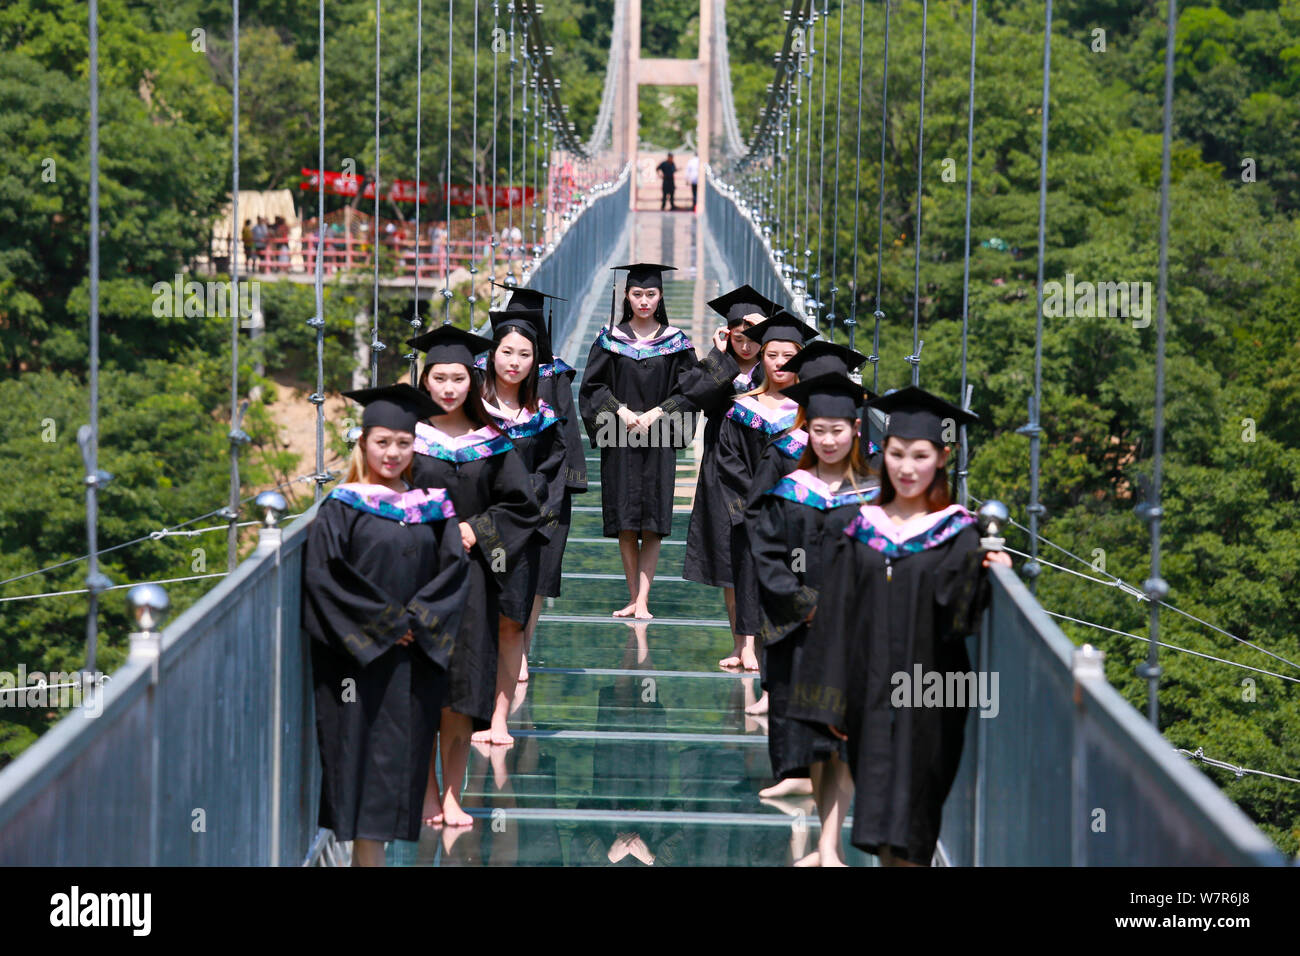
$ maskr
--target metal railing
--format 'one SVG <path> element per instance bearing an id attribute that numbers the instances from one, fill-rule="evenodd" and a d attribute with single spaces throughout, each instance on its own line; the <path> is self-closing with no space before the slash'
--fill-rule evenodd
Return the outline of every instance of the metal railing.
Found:
<path id="1" fill-rule="evenodd" d="M 156 653 L 136 650 L 105 686 L 95 707 L 72 711 L 0 773 L 0 865 L 298 865 L 316 838 L 320 767 L 316 738 L 309 648 L 299 629 L 301 555 L 314 507 L 285 530 L 265 529 L 255 553 L 164 630 Z"/>
<path id="2" fill-rule="evenodd" d="M 709 233 L 718 239 L 718 248 L 733 276 L 807 321 L 812 321 L 807 315 L 803 305 L 805 296 L 785 276 L 783 265 L 771 250 L 770 231 L 766 233 L 755 217 L 754 211 L 744 208 L 737 201 L 731 187 L 719 181 L 710 166 L 704 173 L 705 213 Z"/>
<path id="3" fill-rule="evenodd" d="M 977 674 L 997 674 L 997 716 L 982 719 L 972 707 L 958 776 L 943 811 L 940 855 L 953 865 L 1157 866 L 1162 865 L 1281 865 L 1284 861 L 1274 845 L 1217 786 L 1183 758 L 1106 680 L 1100 654 L 1089 647 L 1076 648 L 1010 570 L 994 566 L 992 599 L 979 635 L 970 639 L 972 665 Z"/>

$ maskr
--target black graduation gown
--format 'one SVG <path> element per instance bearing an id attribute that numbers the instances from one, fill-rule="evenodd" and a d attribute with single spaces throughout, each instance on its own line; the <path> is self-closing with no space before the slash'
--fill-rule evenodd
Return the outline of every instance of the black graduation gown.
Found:
<path id="1" fill-rule="evenodd" d="M 539 382 L 539 394 L 563 420 L 563 435 L 566 454 L 564 469 L 565 488 L 559 510 L 556 529 L 542 547 L 537 592 L 543 596 L 558 597 L 561 592 L 562 561 L 571 525 L 573 495 L 588 491 L 588 481 L 585 451 L 578 415 L 575 407 L 573 383 L 577 371 L 557 357 L 553 362 L 542 367 Z"/>
<path id="2" fill-rule="evenodd" d="M 715 347 L 698 366 L 685 372 L 680 383 L 683 394 L 706 416 L 695 495 L 689 522 L 683 573 L 685 579 L 716 587 L 732 587 L 730 553 L 731 524 L 723 501 L 716 468 L 717 441 L 723 419 L 736 394 L 751 387 L 751 377 L 742 378 L 735 357 Z M 751 370 L 761 376 L 761 363 Z"/>
<path id="3" fill-rule="evenodd" d="M 942 805 L 953 783 L 960 759 L 966 716 L 966 707 L 893 707 L 894 674 L 914 675 L 917 664 L 924 674 L 971 671 L 963 637 L 975 629 L 989 591 L 973 516 L 959 508 L 899 546 L 873 529 L 864 515 L 874 509 L 866 505 L 824 554 L 825 577 L 809 640 L 792 678 L 790 717 L 838 727 L 848 734 L 849 759 L 856 787 L 851 842 L 871 854 L 888 844 L 895 855 L 920 864 L 929 864 L 939 835 Z"/>
<path id="4" fill-rule="evenodd" d="M 802 453 L 803 433 L 789 430 L 794 418 L 794 402 L 785 413 L 767 408 L 767 418 L 752 411 L 758 399 L 752 398 L 750 402 L 734 401 L 721 425 L 716 462 L 721 497 L 730 526 L 730 557 L 735 599 L 735 629 L 737 634 L 756 634 L 762 623 L 753 561 L 744 520 L 746 509 L 755 497 L 773 486 L 784 474 L 794 470 L 798 455 L 790 457 L 770 445 L 795 446 Z"/>
<path id="5" fill-rule="evenodd" d="M 487 408 L 497 427 L 511 441 L 529 476 L 532 494 L 539 507 L 540 516 L 537 528 L 516 560 L 500 594 L 500 613 L 521 624 L 526 624 L 538 586 L 542 548 L 558 530 L 558 518 L 565 491 L 564 469 L 566 458 L 563 423 L 544 399 L 527 421 L 515 422 L 498 417 Z"/>
<path id="6" fill-rule="evenodd" d="M 808 614 L 816 605 L 825 567 L 824 550 L 857 514 L 860 505 L 875 499 L 878 492 L 874 481 L 858 490 L 849 488 L 828 497 L 803 471 L 785 477 L 756 500 L 747 511 L 747 523 L 764 621 L 757 636 L 764 655 L 764 687 L 769 693 L 769 751 L 776 778 L 807 777 L 812 763 L 840 752 L 847 760 L 847 753 L 827 730 L 788 717 L 791 675 L 802 660 L 809 637 Z"/>
<path id="7" fill-rule="evenodd" d="M 666 536 L 671 532 L 677 449 L 686 447 L 693 438 L 693 427 L 672 428 L 673 418 L 665 417 L 644 437 L 626 434 L 616 414 L 621 404 L 638 414 L 659 406 L 667 416 L 687 416 L 692 423 L 696 408 L 681 394 L 679 383 L 682 374 L 699 363 L 689 338 L 683 331 L 671 327 L 658 337 L 640 345 L 633 344 L 630 323 L 622 323 L 612 332 L 603 328 L 592 346 L 579 392 L 579 409 L 592 446 L 600 449 L 603 535 L 614 539 L 621 530 L 647 531 Z"/>
<path id="8" fill-rule="evenodd" d="M 411 522 L 348 504 L 346 492 L 356 486 L 343 485 L 322 502 L 310 528 L 303 556 L 302 629 L 310 639 L 318 742 L 323 760 L 319 825 L 333 830 L 337 839 L 418 840 L 423 796 L 447 684 L 447 669 L 469 587 L 469 562 L 461 545 L 455 517 L 430 511 Z M 394 643 L 410 629 L 416 640 L 404 647 Z"/>
<path id="9" fill-rule="evenodd" d="M 449 672 L 450 685 L 447 704 L 453 711 L 471 717 L 477 730 L 489 727 L 494 704 L 498 651 L 499 596 L 514 566 L 537 526 L 539 512 L 528 473 L 509 440 L 492 428 L 490 438 L 482 428 L 473 433 L 478 439 L 471 445 L 444 446 L 433 429 L 421 422 L 417 427 L 416 453 L 413 465 L 413 483 L 418 486 L 445 487 L 451 495 L 459 520 L 471 525 L 477 540 L 470 553 L 470 588 Z"/>

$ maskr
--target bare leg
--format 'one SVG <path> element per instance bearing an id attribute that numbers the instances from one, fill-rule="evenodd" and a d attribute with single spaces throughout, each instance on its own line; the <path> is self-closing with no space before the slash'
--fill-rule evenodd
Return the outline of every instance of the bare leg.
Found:
<path id="1" fill-rule="evenodd" d="M 515 742 L 508 730 L 508 719 L 510 704 L 517 684 L 521 658 L 523 654 L 524 635 L 519 623 L 503 615 L 499 619 L 498 662 L 494 708 L 490 729 L 474 733 L 470 739 L 475 742 L 489 742 L 494 745 L 509 745 Z"/>
<path id="2" fill-rule="evenodd" d="M 724 669 L 737 669 L 742 667 L 741 653 L 743 646 L 743 641 L 735 633 L 735 591 L 733 587 L 727 587 L 723 589 L 728 618 L 733 634 L 733 651 L 731 655 L 720 660 L 718 665 Z"/>
<path id="3" fill-rule="evenodd" d="M 441 748 L 445 785 L 442 807 L 444 824 L 450 826 L 470 826 L 474 819 L 462 809 L 460 799 L 469 752 L 471 721 L 469 717 L 444 708 L 441 721 Z"/>
<path id="4" fill-rule="evenodd" d="M 540 594 L 534 597 L 533 607 L 530 616 L 528 626 L 525 632 L 524 647 L 518 679 L 519 683 L 529 681 L 528 661 L 533 639 L 543 603 L 543 598 Z"/>
<path id="5" fill-rule="evenodd" d="M 649 593 L 655 575 L 661 547 L 661 536 L 653 532 L 644 532 L 638 565 L 637 591 L 634 602 L 636 618 L 652 618 L 648 606 Z"/>
<path id="6" fill-rule="evenodd" d="M 820 819 L 823 821 L 822 832 L 824 837 L 826 814 L 824 808 L 824 791 L 826 784 L 826 775 L 827 765 L 823 762 L 815 762 L 810 768 L 812 791 Z M 793 865 L 797 867 L 821 866 L 820 843 L 819 847 L 803 857 L 795 860 Z"/>
<path id="7" fill-rule="evenodd" d="M 755 648 L 755 635 L 740 635 L 743 642 L 740 653 L 742 664 L 745 670 L 751 672 L 758 672 L 760 667 Z"/>
<path id="8" fill-rule="evenodd" d="M 386 865 L 385 852 L 385 845 L 383 841 L 364 839 L 354 839 L 352 847 L 352 860 L 351 865 L 355 867 L 382 867 Z"/>
<path id="9" fill-rule="evenodd" d="M 622 530 L 619 534 L 620 556 L 622 561 L 630 599 L 628 605 L 612 613 L 614 617 L 632 617 L 636 611 L 638 566 L 640 559 L 640 550 L 638 546 L 638 533 L 634 531 Z"/>
<path id="10" fill-rule="evenodd" d="M 842 850 L 842 829 L 853 794 L 853 784 L 848 766 L 836 756 L 832 756 L 829 761 L 816 763 L 812 768 L 819 815 L 822 821 L 818 849 L 822 866 L 846 866 Z M 816 780 L 819 768 L 821 772 L 821 786 L 817 789 Z"/>

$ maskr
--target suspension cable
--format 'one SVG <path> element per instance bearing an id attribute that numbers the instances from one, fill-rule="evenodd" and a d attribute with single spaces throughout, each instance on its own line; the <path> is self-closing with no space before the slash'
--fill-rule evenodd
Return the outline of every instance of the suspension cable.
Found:
<path id="1" fill-rule="evenodd" d="M 858 241 L 860 217 L 859 212 L 861 169 L 861 108 L 865 59 L 864 53 L 865 33 L 865 0 L 860 3 L 859 60 L 857 106 L 855 168 L 853 254 L 852 279 L 852 300 L 850 304 L 850 314 L 844 323 L 848 328 L 848 347 L 853 349 L 858 295 L 858 267 L 859 245 Z"/>
<path id="2" fill-rule="evenodd" d="M 878 229 L 876 290 L 874 314 L 873 348 L 868 360 L 872 364 L 873 376 L 873 391 L 879 391 L 879 349 L 881 326 L 885 316 L 882 306 L 882 284 L 884 248 L 883 243 L 885 167 L 888 117 L 888 65 L 890 45 L 890 0 L 884 0 L 885 23 L 882 80 L 881 158 L 880 162 L 878 196 Z"/>
<path id="3" fill-rule="evenodd" d="M 968 385 L 968 332 L 970 261 L 971 248 L 970 233 L 972 194 L 973 138 L 975 101 L 975 78 L 978 0 L 971 0 L 971 40 L 969 70 L 968 127 L 966 169 L 961 348 L 961 380 L 959 400 L 962 409 L 969 411 L 971 406 L 970 389 Z M 959 501 L 965 508 L 968 504 L 968 450 L 967 427 L 963 422 L 959 435 L 958 462 L 956 477 Z"/>

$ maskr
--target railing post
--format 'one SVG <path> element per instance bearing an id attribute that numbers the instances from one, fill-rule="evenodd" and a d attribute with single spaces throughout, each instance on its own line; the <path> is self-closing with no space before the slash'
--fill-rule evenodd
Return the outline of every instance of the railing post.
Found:
<path id="1" fill-rule="evenodd" d="M 165 590 L 156 584 L 142 584 L 131 588 L 127 595 L 128 606 L 139 629 L 129 635 L 128 663 L 148 664 L 151 668 L 150 685 L 147 694 L 149 718 L 149 826 L 149 866 L 160 866 L 161 820 L 161 803 L 160 766 L 162 716 L 160 712 L 158 686 L 160 677 L 161 625 L 166 616 L 170 602 Z"/>
<path id="2" fill-rule="evenodd" d="M 286 509 L 286 501 L 280 493 L 273 491 L 264 491 L 255 498 L 255 506 L 265 511 L 264 525 L 260 527 L 257 551 L 261 553 L 274 552 L 273 592 L 275 605 L 272 610 L 271 661 L 271 712 L 270 731 L 271 768 L 269 821 L 270 843 L 266 865 L 277 866 L 281 865 L 281 813 L 283 780 L 282 707 L 283 583 L 281 577 L 280 551 L 284 532 L 276 525 Z"/>
<path id="3" fill-rule="evenodd" d="M 1090 833 L 1091 813 L 1085 805 L 1087 796 L 1087 764 L 1084 735 L 1082 726 L 1086 718 L 1084 685 L 1106 684 L 1104 665 L 1104 653 L 1088 643 L 1074 650 L 1071 662 L 1073 680 L 1073 710 L 1071 774 L 1071 866 L 1088 866 L 1087 841 Z"/>

